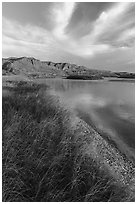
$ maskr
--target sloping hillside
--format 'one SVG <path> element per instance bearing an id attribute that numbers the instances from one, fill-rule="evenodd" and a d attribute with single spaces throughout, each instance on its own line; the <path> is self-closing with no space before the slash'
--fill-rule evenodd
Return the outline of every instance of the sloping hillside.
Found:
<path id="1" fill-rule="evenodd" d="M 33 58 L 29 58 L 24 57 L 20 58 L 13 58 L 3 59 L 3 63 L 2 67 L 3 75 L 13 75 L 11 74 L 17 75 L 24 74 L 22 75 L 33 76 L 33 77 L 38 76 L 51 77 L 61 76 L 63 75 L 62 71 L 57 69 L 53 66 L 49 66 L 49 65 L 45 63 L 40 61 Z"/>
<path id="2" fill-rule="evenodd" d="M 89 69 L 83 66 L 79 66 L 75 64 L 65 63 L 56 63 L 48 61 L 41 61 L 34 58 L 27 57 L 13 58 L 14 57 L 5 59 L 7 58 L 2 59 L 2 74 L 5 75 L 24 75 L 35 78 L 40 77 L 46 77 L 50 78 L 53 77 L 70 78 L 75 79 L 73 78 L 84 79 L 101 79 L 104 77 L 132 78 L 136 78 L 134 73 L 120 72 L 115 72 L 107 71 L 103 70 Z"/>

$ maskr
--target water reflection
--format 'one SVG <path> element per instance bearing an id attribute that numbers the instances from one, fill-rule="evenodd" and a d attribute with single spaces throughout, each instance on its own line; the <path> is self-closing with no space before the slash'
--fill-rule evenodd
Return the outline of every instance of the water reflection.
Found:
<path id="1" fill-rule="evenodd" d="M 119 147 L 125 149 L 128 147 L 129 154 L 132 156 L 134 155 L 135 141 L 135 83 L 128 81 L 124 82 L 94 81 L 69 80 L 57 79 L 47 79 L 45 80 L 40 80 L 40 82 L 46 83 L 52 87 L 52 92 L 60 97 L 63 103 L 73 110 L 75 110 L 76 114 L 83 118 L 90 125 L 97 127 L 101 131 L 109 134 L 113 139 L 117 141 Z"/>

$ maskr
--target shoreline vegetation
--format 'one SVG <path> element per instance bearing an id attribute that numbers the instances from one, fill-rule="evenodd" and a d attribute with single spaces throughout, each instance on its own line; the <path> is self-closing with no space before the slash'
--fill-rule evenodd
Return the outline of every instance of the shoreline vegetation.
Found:
<path id="1" fill-rule="evenodd" d="M 3 161 L 3 202 L 109 202 L 134 202 L 135 165 L 134 162 L 121 153 L 120 150 L 113 145 L 110 140 L 101 136 L 99 132 L 63 107 L 58 98 L 49 94 L 47 85 L 41 84 L 36 84 L 32 81 L 8 81 L 8 78 L 3 84 L 3 91 L 6 90 L 11 94 L 3 94 L 2 103 L 2 119 Z"/>

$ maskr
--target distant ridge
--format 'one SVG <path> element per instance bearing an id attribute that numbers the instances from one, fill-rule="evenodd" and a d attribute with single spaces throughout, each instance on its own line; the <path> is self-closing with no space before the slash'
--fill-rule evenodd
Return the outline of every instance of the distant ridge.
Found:
<path id="1" fill-rule="evenodd" d="M 56 77 L 74 79 L 102 79 L 105 77 L 127 78 L 135 78 L 135 74 L 134 73 L 122 72 L 116 72 L 108 71 L 104 70 L 90 69 L 84 66 L 80 66 L 75 64 L 67 63 L 57 63 L 49 61 L 41 61 L 32 57 L 18 57 L 20 58 L 14 57 L 11 57 L 7 58 L 2 58 L 2 74 L 5 75 L 24 75 L 29 77 L 38 78 L 44 77 L 49 78 L 54 78 Z"/>

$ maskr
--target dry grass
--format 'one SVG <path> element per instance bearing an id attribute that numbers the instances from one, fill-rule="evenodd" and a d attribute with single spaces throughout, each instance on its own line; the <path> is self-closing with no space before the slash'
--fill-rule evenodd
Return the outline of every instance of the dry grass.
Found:
<path id="1" fill-rule="evenodd" d="M 99 168 L 97 162 L 83 154 L 81 150 L 82 145 L 81 140 L 76 139 L 75 135 L 75 131 L 71 129 L 70 120 L 71 115 L 65 109 L 61 107 L 57 98 L 50 96 L 46 90 L 48 87 L 32 84 L 22 82 L 17 84 L 11 91 L 14 90 L 12 95 L 3 97 L 3 146 L 3 202 L 41 202 L 49 202 L 47 201 L 61 202 L 66 201 L 70 202 L 75 201 L 102 201 L 131 201 L 132 199 L 127 195 L 126 190 L 121 187 L 104 171 Z"/>

